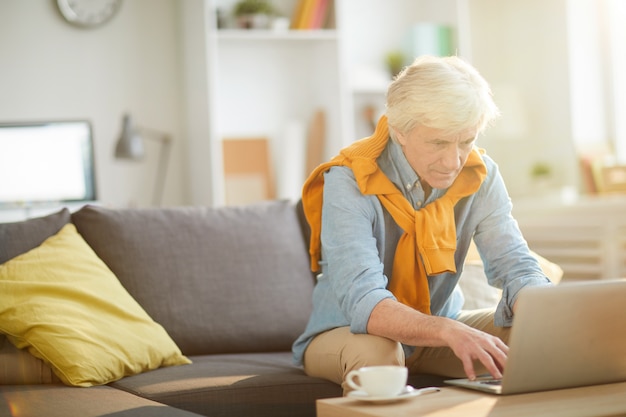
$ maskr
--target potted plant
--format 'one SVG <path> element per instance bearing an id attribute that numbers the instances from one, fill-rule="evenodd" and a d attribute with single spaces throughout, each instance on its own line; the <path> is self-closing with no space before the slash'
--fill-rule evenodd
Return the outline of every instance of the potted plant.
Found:
<path id="1" fill-rule="evenodd" d="M 531 176 L 536 180 L 542 180 L 546 179 L 550 177 L 552 172 L 551 166 L 547 163 L 543 162 L 535 162 L 531 168 Z"/>
<path id="2" fill-rule="evenodd" d="M 385 62 L 388 69 L 390 75 L 392 79 L 396 77 L 405 66 L 405 55 L 402 51 L 398 50 L 394 50 L 387 53 L 385 57 Z"/>
<path id="3" fill-rule="evenodd" d="M 242 0 L 235 4 L 233 12 L 237 22 L 238 27 L 248 29 L 255 28 L 253 29 L 267 28 L 269 24 L 270 18 L 274 13 L 274 7 L 266 0 Z"/>
<path id="4" fill-rule="evenodd" d="M 530 173 L 532 180 L 532 184 L 535 188 L 535 192 L 538 193 L 548 191 L 551 186 L 552 172 L 552 167 L 548 163 L 539 161 L 534 163 L 531 167 Z"/>

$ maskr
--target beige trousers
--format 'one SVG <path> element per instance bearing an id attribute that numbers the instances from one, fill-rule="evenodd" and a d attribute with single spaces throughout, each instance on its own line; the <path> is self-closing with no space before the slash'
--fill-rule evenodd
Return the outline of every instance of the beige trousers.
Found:
<path id="1" fill-rule="evenodd" d="M 340 327 L 321 334 L 315 337 L 306 349 L 304 357 L 304 370 L 308 375 L 323 378 L 341 385 L 345 396 L 351 389 L 344 383 L 347 372 L 364 366 L 381 365 L 404 365 L 408 367 L 411 374 L 424 373 L 452 377 L 465 377 L 462 363 L 448 347 L 418 347 L 410 357 L 406 359 L 401 343 L 382 337 L 365 334 L 354 334 L 350 332 L 349 327 Z M 493 322 L 494 309 L 490 309 L 462 311 L 457 320 L 470 326 L 501 338 L 507 344 L 510 328 L 494 327 Z M 475 364 L 477 374 L 487 373 L 486 369 L 479 363 Z"/>

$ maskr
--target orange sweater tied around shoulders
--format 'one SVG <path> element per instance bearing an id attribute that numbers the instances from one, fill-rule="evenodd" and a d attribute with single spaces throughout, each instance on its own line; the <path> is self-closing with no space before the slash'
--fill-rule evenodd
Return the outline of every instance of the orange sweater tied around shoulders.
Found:
<path id="1" fill-rule="evenodd" d="M 399 189 L 391 182 L 378 166 L 376 160 L 385 148 L 389 137 L 387 118 L 382 116 L 373 135 L 355 142 L 342 150 L 331 160 L 318 166 L 311 174 L 304 184 L 302 198 L 303 208 L 311 230 L 310 253 L 312 271 L 319 271 L 318 261 L 321 257 L 321 224 L 324 180 L 322 175 L 333 166 L 346 166 L 352 169 L 361 193 L 365 195 L 376 195 L 385 208 L 404 232 L 397 245 L 393 266 L 392 276 L 388 288 L 394 295 L 398 301 L 426 314 L 430 314 L 430 295 L 427 276 L 456 271 L 454 256 L 456 249 L 456 229 L 454 213 L 454 206 L 460 199 L 477 192 L 487 174 L 486 167 L 477 149 L 472 150 L 461 172 L 443 196 L 419 210 L 415 210 Z"/>

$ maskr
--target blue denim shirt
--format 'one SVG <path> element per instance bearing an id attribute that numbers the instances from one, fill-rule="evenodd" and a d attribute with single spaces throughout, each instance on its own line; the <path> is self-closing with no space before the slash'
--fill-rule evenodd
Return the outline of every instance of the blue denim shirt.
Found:
<path id="1" fill-rule="evenodd" d="M 349 326 L 353 333 L 365 333 L 371 311 L 382 299 L 395 298 L 387 288 L 388 279 L 391 275 L 396 245 L 403 232 L 375 196 L 361 194 L 350 167 L 336 166 L 324 174 L 324 186 L 321 235 L 322 249 L 321 269 L 313 295 L 313 310 L 304 333 L 293 344 L 294 363 L 301 364 L 305 350 L 311 340 L 318 334 L 337 327 Z M 532 256 L 516 222 L 511 215 L 512 204 L 496 164 L 490 157 L 483 155 L 488 174 L 477 193 L 460 200 L 454 207 L 457 233 L 457 250 L 455 254 L 456 273 L 446 273 L 428 277 L 432 314 L 456 319 L 464 303 L 463 296 L 457 284 L 472 237 L 482 258 L 489 284 L 504 291 L 496 310 L 495 321 L 496 326 L 510 326 L 512 322 L 512 307 L 521 288 L 527 285 L 547 285 L 551 282 L 543 273 L 536 259 Z M 444 195 L 446 190 L 433 189 L 427 201 L 418 177 L 407 161 L 399 145 L 390 140 L 377 161 L 382 171 L 402 192 L 417 210 Z M 404 346 L 406 355 L 410 355 L 414 347 Z"/>

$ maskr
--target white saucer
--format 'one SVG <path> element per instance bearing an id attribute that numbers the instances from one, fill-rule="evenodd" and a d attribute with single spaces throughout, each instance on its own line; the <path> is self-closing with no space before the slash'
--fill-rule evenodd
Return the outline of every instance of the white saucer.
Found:
<path id="1" fill-rule="evenodd" d="M 410 385 L 407 385 L 403 391 L 399 394 L 394 396 L 371 396 L 363 391 L 352 391 L 347 394 L 347 396 L 358 400 L 369 402 L 378 403 L 382 403 L 399 401 L 425 394 L 433 392 L 437 392 L 441 389 L 434 387 L 429 387 L 418 389 L 416 389 Z"/>

